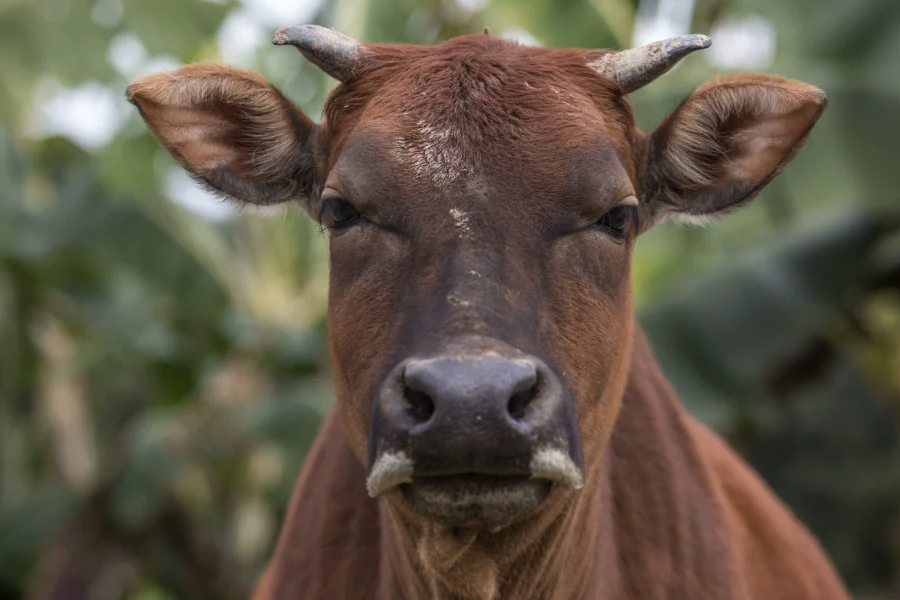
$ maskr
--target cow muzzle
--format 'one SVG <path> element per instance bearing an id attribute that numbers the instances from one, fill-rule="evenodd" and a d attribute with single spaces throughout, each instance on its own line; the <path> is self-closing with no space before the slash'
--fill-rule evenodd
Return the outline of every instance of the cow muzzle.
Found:
<path id="1" fill-rule="evenodd" d="M 581 446 L 571 401 L 567 401 L 560 381 L 540 359 L 518 353 L 507 355 L 493 353 L 457 354 L 405 361 L 395 368 L 381 389 L 373 414 L 369 445 L 367 489 L 373 498 L 399 486 L 405 498 L 424 516 L 448 526 L 505 526 L 533 512 L 555 486 L 577 489 L 583 486 L 584 473 Z"/>

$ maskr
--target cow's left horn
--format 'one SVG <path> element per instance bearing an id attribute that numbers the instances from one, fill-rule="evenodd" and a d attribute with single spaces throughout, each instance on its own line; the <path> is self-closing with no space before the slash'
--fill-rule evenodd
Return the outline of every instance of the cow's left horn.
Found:
<path id="1" fill-rule="evenodd" d="M 604 54 L 596 59 L 588 61 L 588 65 L 601 74 L 616 80 L 625 91 L 630 93 L 648 84 L 668 71 L 684 57 L 697 50 L 708 48 L 711 44 L 711 39 L 704 35 L 695 34 L 666 39 L 635 48 Z"/>
<path id="2" fill-rule="evenodd" d="M 294 45 L 309 60 L 330 76 L 340 81 L 347 79 L 357 67 L 363 63 L 368 51 L 363 44 L 343 34 L 331 29 L 314 25 L 299 25 L 280 29 L 273 36 L 272 43 L 276 45 Z"/>

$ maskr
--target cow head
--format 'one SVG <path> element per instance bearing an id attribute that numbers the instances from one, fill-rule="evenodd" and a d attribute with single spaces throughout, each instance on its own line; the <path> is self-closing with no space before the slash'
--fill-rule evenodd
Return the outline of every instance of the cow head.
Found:
<path id="1" fill-rule="evenodd" d="M 139 79 L 127 91 L 153 133 L 194 177 L 225 197 L 256 205 L 295 201 L 331 232 L 330 338 L 340 415 L 354 452 L 367 465 L 368 491 L 419 517 L 453 527 L 500 527 L 525 518 L 593 480 L 618 411 L 628 375 L 633 324 L 629 263 L 635 236 L 666 217 L 702 222 L 745 204 L 784 167 L 804 140 L 825 105 L 824 93 L 810 85 L 771 76 L 742 76 L 710 82 L 695 91 L 651 134 L 640 133 L 624 95 L 666 71 L 680 57 L 709 43 L 703 36 L 690 36 L 624 52 L 562 50 L 528 47 L 486 35 L 457 38 L 437 46 L 365 45 L 325 29 L 305 26 L 279 31 L 275 43 L 292 44 L 341 83 L 327 102 L 325 123 L 318 126 L 258 75 L 222 66 L 192 66 Z"/>

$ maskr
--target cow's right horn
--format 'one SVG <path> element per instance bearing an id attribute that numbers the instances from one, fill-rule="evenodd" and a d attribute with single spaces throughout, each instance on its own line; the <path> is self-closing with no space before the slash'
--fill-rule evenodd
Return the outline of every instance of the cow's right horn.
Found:
<path id="1" fill-rule="evenodd" d="M 294 45 L 309 60 L 330 76 L 340 81 L 344 81 L 360 66 L 364 64 L 368 51 L 365 45 L 335 30 L 315 25 L 299 25 L 280 29 L 274 34 L 272 43 L 276 45 Z"/>
<path id="2" fill-rule="evenodd" d="M 629 93 L 641 88 L 662 75 L 673 67 L 685 56 L 695 51 L 707 48 L 712 44 L 710 38 L 704 35 L 695 34 L 666 39 L 623 51 L 603 53 L 599 58 L 588 61 L 588 65 L 596 71 L 617 81 L 625 91 Z"/>

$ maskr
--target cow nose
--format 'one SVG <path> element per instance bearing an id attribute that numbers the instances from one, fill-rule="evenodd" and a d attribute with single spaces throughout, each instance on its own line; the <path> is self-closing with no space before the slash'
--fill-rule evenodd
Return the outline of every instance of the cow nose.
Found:
<path id="1" fill-rule="evenodd" d="M 477 428 L 481 424 L 497 433 L 497 428 L 527 436 L 532 429 L 526 418 L 526 411 L 537 395 L 538 366 L 534 360 L 505 358 L 500 356 L 489 355 L 475 358 L 444 358 L 408 361 L 403 372 L 403 396 L 407 406 L 407 413 L 412 422 L 411 435 L 427 435 L 430 429 L 441 427 L 445 421 L 456 421 L 460 427 L 468 421 Z"/>
<path id="2" fill-rule="evenodd" d="M 426 359 L 408 359 L 395 367 L 380 388 L 371 418 L 367 465 L 367 485 L 370 495 L 375 497 L 396 486 L 405 484 L 424 485 L 423 481 L 446 482 L 462 476 L 467 482 L 502 479 L 507 482 L 528 479 L 544 479 L 571 488 L 583 486 L 583 459 L 573 403 L 567 400 L 562 383 L 545 363 L 533 356 L 518 352 L 504 355 L 497 353 L 443 355 Z"/>
<path id="3" fill-rule="evenodd" d="M 556 425 L 565 419 L 561 386 L 544 362 L 527 355 L 509 357 L 491 353 L 482 355 L 444 356 L 426 359 L 411 359 L 400 365 L 392 382 L 385 386 L 373 419 L 369 464 L 382 463 L 387 451 L 396 451 L 408 458 L 410 471 L 402 471 L 413 477 L 425 477 L 468 474 L 527 477 L 532 473 L 532 461 L 536 446 L 557 443 L 550 440 L 565 437 Z M 376 470 L 378 480 L 383 476 Z"/>

